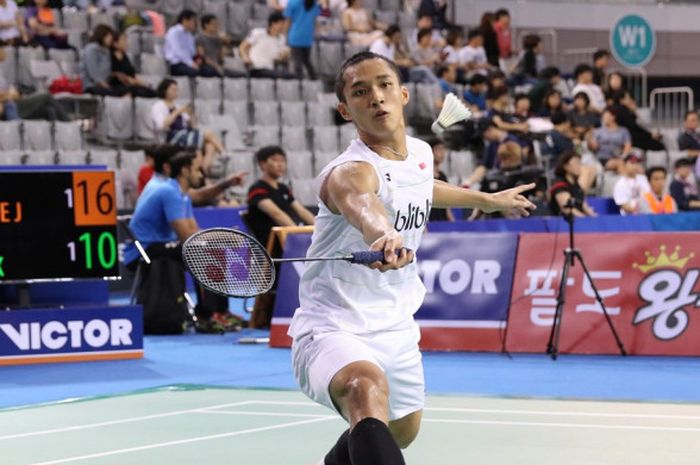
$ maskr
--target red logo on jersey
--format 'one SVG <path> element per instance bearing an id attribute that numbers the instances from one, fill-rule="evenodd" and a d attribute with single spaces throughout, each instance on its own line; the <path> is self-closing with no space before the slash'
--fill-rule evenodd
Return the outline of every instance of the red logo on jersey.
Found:
<path id="1" fill-rule="evenodd" d="M 422 161 L 419 165 L 420 169 L 422 170 L 426 168 L 426 164 L 423 162 Z"/>

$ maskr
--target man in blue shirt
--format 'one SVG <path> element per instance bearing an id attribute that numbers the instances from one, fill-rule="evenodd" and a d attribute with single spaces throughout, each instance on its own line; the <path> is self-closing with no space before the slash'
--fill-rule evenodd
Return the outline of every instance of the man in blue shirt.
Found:
<path id="1" fill-rule="evenodd" d="M 486 93 L 488 85 L 487 82 L 487 78 L 481 74 L 474 74 L 470 80 L 469 87 L 464 91 L 463 96 L 464 100 L 469 104 L 474 113 L 483 112 L 487 110 L 486 99 Z"/>
<path id="2" fill-rule="evenodd" d="M 310 80 L 316 79 L 316 74 L 310 59 L 311 49 L 315 34 L 315 27 L 316 19 L 321 13 L 321 8 L 328 8 L 328 4 L 327 0 L 320 0 L 321 5 L 314 0 L 290 0 L 287 5 L 284 11 L 284 16 L 290 20 L 288 35 L 288 45 L 290 46 L 294 69 L 294 73 L 298 78 L 303 78 L 303 73 L 302 66 L 305 67 Z"/>
<path id="3" fill-rule="evenodd" d="M 164 257 L 172 258 L 181 263 L 181 243 L 197 231 L 199 227 L 194 217 L 191 198 L 188 192 L 202 182 L 202 155 L 186 151 L 181 151 L 169 157 L 167 151 L 161 151 L 161 157 L 156 157 L 156 172 L 144 189 L 137 203 L 129 226 L 134 235 L 142 244 L 152 260 Z M 198 321 L 203 325 L 202 329 L 208 328 L 207 323 L 214 322 L 222 325 L 225 330 L 240 329 L 241 321 L 228 312 L 228 299 L 222 298 L 196 286 L 198 301 L 195 311 Z M 128 244 L 124 251 L 124 261 L 127 267 L 134 270 L 138 264 L 138 252 L 133 244 Z M 241 183 L 243 176 L 239 175 L 234 182 Z M 161 173 L 169 170 L 169 177 Z"/>

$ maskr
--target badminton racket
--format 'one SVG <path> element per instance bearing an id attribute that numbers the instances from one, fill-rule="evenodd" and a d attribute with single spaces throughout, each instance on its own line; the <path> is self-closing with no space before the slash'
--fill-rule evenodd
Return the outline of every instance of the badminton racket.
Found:
<path id="1" fill-rule="evenodd" d="M 188 238 L 182 246 L 183 261 L 194 278 L 205 288 L 220 295 L 232 297 L 252 297 L 266 293 L 272 288 L 276 278 L 275 263 L 322 261 L 347 261 L 351 263 L 368 265 L 375 262 L 384 262 L 384 251 L 361 251 L 339 256 L 272 259 L 263 246 L 253 237 L 241 231 L 225 228 L 211 228 L 199 231 Z"/>

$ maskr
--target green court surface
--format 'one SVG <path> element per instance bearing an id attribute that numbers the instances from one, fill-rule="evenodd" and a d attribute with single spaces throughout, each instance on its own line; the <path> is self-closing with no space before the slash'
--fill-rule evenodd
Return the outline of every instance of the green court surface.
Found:
<path id="1" fill-rule="evenodd" d="M 130 395 L 0 411 L 0 462 L 4 465 L 92 464 L 97 465 L 233 465 L 315 465 L 346 427 L 343 421 L 327 409 L 312 403 L 300 393 L 285 391 L 190 388 L 176 388 L 151 391 Z M 474 464 L 633 465 L 697 465 L 700 461 L 700 405 L 685 404 L 635 403 L 457 397 L 429 397 L 421 433 L 416 441 L 405 453 L 408 465 Z"/>

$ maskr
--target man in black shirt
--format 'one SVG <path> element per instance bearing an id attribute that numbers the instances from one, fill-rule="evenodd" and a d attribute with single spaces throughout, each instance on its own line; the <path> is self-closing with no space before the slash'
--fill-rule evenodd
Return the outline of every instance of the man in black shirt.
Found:
<path id="1" fill-rule="evenodd" d="M 263 176 L 250 187 L 247 198 L 248 208 L 248 221 L 254 235 L 265 247 L 272 227 L 277 226 L 295 226 L 301 224 L 314 225 L 314 215 L 299 202 L 294 197 L 290 189 L 279 180 L 286 174 L 286 155 L 282 148 L 277 146 L 267 146 L 259 149 L 255 156 Z"/>

